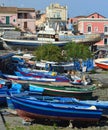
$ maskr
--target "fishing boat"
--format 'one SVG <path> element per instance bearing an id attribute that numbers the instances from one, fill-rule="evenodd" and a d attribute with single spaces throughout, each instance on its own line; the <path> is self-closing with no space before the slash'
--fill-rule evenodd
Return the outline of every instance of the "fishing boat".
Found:
<path id="1" fill-rule="evenodd" d="M 62 120 L 67 120 L 84 121 L 97 121 L 101 118 L 102 114 L 102 110 L 98 109 L 94 106 L 84 106 L 71 104 L 62 100 L 62 98 L 51 97 L 47 96 L 14 96 L 10 96 L 11 100 L 16 110 L 18 115 L 26 121 L 30 122 L 36 119 L 43 118 L 51 119 Z"/>
<path id="2" fill-rule="evenodd" d="M 74 85 L 91 85 L 92 83 L 92 79 L 89 77 L 85 77 L 85 80 L 83 80 L 81 76 L 77 76 L 77 75 L 71 73 L 70 75 L 70 72 L 66 74 L 60 74 L 54 71 L 48 71 L 34 70 L 34 71 L 27 68 L 19 67 L 17 67 L 17 71 L 14 71 L 17 76 L 21 76 L 34 77 L 39 77 L 48 78 L 52 78 L 56 79 L 56 82 L 69 82 Z"/>
<path id="3" fill-rule="evenodd" d="M 53 77 L 49 78 L 44 77 L 36 76 L 38 77 L 24 76 L 22 75 L 18 72 L 14 72 L 19 76 L 14 75 L 4 74 L 1 75 L 2 77 L 9 80 L 9 79 L 12 80 L 19 80 L 33 82 L 65 82 L 69 82 L 69 79 L 64 79 L 64 81 L 63 81 L 63 77 L 60 81 L 60 79 L 52 78 Z"/>
<path id="4" fill-rule="evenodd" d="M 14 80 L 15 82 L 24 83 L 26 84 L 27 82 L 30 86 L 30 83 L 32 86 L 33 84 L 35 88 L 40 89 L 38 88 L 43 89 L 43 92 L 41 92 L 45 95 L 61 96 L 68 97 L 74 97 L 80 99 L 90 99 L 92 98 L 92 94 L 93 92 L 96 88 L 96 86 L 92 85 L 84 86 L 84 88 L 81 87 L 83 86 L 73 86 L 72 84 L 65 82 L 38 82 L 35 80 L 31 80 L 27 77 L 23 78 L 22 76 L 22 79 L 20 75 L 19 77 L 17 76 L 7 75 L 3 74 L 3 77 L 6 79 L 10 80 Z"/>
<path id="5" fill-rule="evenodd" d="M 30 76 L 34 75 L 34 76 L 39 74 L 42 75 L 56 76 L 58 73 L 54 71 L 51 71 L 43 69 L 34 69 L 25 67 L 21 67 L 17 66 L 16 70 L 17 68 L 17 72 L 18 71 L 24 74 L 25 75 L 29 75 L 27 76 L 32 75 Z"/>
<path id="6" fill-rule="evenodd" d="M 65 75 L 57 74 L 56 72 L 50 71 L 42 71 L 44 72 L 37 70 L 39 71 L 35 72 L 31 71 L 31 73 L 28 69 L 24 68 L 21 68 L 17 67 L 17 71 L 14 71 L 17 76 L 24 76 L 36 78 L 46 78 L 46 80 L 49 79 L 55 79 L 55 82 L 69 82 L 69 78 Z"/>
<path id="7" fill-rule="evenodd" d="M 96 67 L 106 70 L 108 70 L 108 58 L 98 58 L 100 59 L 96 59 L 95 62 Z"/>
<path id="8" fill-rule="evenodd" d="M 78 86 L 69 85 L 69 83 L 67 86 L 62 84 L 63 85 L 52 84 L 54 83 L 50 84 L 41 84 L 39 83 L 35 84 L 37 83 L 33 84 L 33 83 L 31 84 L 35 86 L 35 87 L 37 86 L 44 89 L 43 94 L 44 95 L 56 96 L 69 97 L 74 97 L 78 99 L 90 99 L 92 98 L 92 94 L 93 92 L 96 88 L 96 86 L 92 85 L 93 86 L 88 86 L 84 87 Z"/>
<path id="9" fill-rule="evenodd" d="M 30 85 L 27 86 L 27 84 L 25 88 L 25 85 L 19 83 L 13 82 L 9 80 L 0 80 L 0 104 L 4 104 L 5 106 L 6 102 L 6 97 L 8 96 L 7 93 L 9 92 L 11 94 L 15 94 L 13 95 L 18 94 L 23 94 L 21 93 L 26 94 L 27 94 L 28 91 L 29 93 L 30 94 L 35 94 L 33 93 L 38 94 L 42 94 L 44 89 L 39 87 L 39 88 L 32 85 L 28 86 Z"/>
<path id="10" fill-rule="evenodd" d="M 31 49 L 29 48 L 35 49 L 35 47 L 44 45 L 51 44 L 56 45 L 62 47 L 60 46 L 64 46 L 68 43 L 73 41 L 77 43 L 94 43 L 100 41 L 102 36 L 101 35 L 103 34 L 90 34 L 78 35 L 74 35 L 72 32 L 71 34 L 67 31 L 61 31 L 57 32 L 52 28 L 46 25 L 45 30 L 40 30 L 37 35 L 38 36 L 30 38 L 27 36 L 21 36 L 20 32 L 13 31 L 9 32 L 8 30 L 8 32 L 4 32 L 4 34 L 0 39 L 2 40 L 3 46 L 5 49 L 9 49 L 22 48 Z"/>

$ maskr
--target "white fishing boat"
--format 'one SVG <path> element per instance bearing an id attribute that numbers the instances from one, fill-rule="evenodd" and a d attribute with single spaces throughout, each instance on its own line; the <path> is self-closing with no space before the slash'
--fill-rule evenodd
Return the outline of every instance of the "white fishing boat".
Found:
<path id="1" fill-rule="evenodd" d="M 74 35 L 74 34 L 67 31 L 56 31 L 52 28 L 51 28 L 48 26 L 46 26 L 44 30 L 40 30 L 37 35 L 37 36 L 30 37 L 26 36 L 21 36 L 21 33 L 16 31 L 11 31 L 5 32 L 3 36 L 0 39 L 2 40 L 3 46 L 6 49 L 24 48 L 32 48 L 32 49 L 38 46 L 46 45 L 47 44 L 51 44 L 59 46 L 63 46 L 70 42 L 75 41 L 73 42 L 80 43 L 92 43 L 92 44 L 101 40 L 101 34 L 90 34 L 78 35 Z M 6 34 L 7 32 L 7 36 Z"/>

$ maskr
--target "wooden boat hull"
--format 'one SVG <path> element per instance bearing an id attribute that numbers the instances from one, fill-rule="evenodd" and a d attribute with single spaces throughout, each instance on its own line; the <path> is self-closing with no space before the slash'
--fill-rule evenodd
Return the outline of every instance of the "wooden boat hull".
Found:
<path id="1" fill-rule="evenodd" d="M 82 92 L 84 91 L 80 92 L 75 92 L 69 91 L 71 92 L 61 91 L 51 90 L 45 89 L 43 93 L 43 95 L 57 96 L 69 97 L 73 97 L 79 99 L 91 99 L 92 98 L 92 94 L 93 92 L 92 91 Z"/>
<path id="2" fill-rule="evenodd" d="M 99 63 L 95 63 L 97 67 L 102 68 L 100 69 L 108 70 L 108 64 Z"/>
<path id="3" fill-rule="evenodd" d="M 38 118 L 38 117 L 45 118 L 61 120 L 76 120 L 91 121 L 95 121 L 99 120 L 102 114 L 102 111 L 100 110 L 93 109 L 89 109 L 89 107 L 83 106 L 85 107 L 80 106 L 76 106 L 65 103 L 48 102 L 44 101 L 35 100 L 31 98 L 32 99 L 27 99 L 20 97 L 11 97 L 11 99 L 14 105 L 16 110 L 17 110 L 19 116 L 23 118 L 25 120 L 30 120 Z"/>
<path id="4" fill-rule="evenodd" d="M 69 84 L 65 85 L 61 84 L 63 85 L 57 85 L 56 83 L 54 84 L 55 83 L 50 84 L 46 83 L 48 84 L 43 84 L 40 82 L 36 83 L 38 82 L 36 82 L 29 81 L 26 77 L 26 80 L 20 80 L 20 81 L 24 81 L 22 82 L 27 81 L 30 85 L 30 82 L 32 83 L 31 85 L 33 86 L 34 84 L 35 89 L 40 91 L 40 93 L 43 93 L 45 95 L 62 96 L 67 97 L 74 97 L 80 99 L 90 99 L 92 98 L 92 94 L 95 89 L 95 86 L 86 86 L 86 88 L 81 88 L 81 86 L 79 87 L 75 87 Z M 17 80 L 18 80 L 19 83 L 19 80 L 17 79 L 11 76 L 10 77 L 6 77 L 10 80 L 15 80 L 17 83 Z"/>
<path id="5" fill-rule="evenodd" d="M 40 81 L 42 79 L 46 79 L 46 81 L 49 79 L 51 79 L 56 82 L 69 82 L 69 81 L 68 77 L 61 75 L 53 75 L 55 76 L 51 75 L 42 73 L 26 73 L 22 71 L 15 71 L 15 74 L 18 76 L 31 77 L 36 78 L 40 78 Z"/>
<path id="6" fill-rule="evenodd" d="M 18 81 L 19 82 L 21 82 L 19 83 L 26 81 L 26 84 L 28 81 L 29 85 L 31 82 L 33 86 L 34 84 L 35 89 L 37 86 L 38 90 L 40 87 L 40 90 L 43 89 L 43 94 L 47 95 L 60 96 L 75 97 L 79 99 L 90 99 L 92 98 L 92 94 L 95 89 L 95 86 L 91 86 L 87 88 L 80 88 L 82 87 L 78 88 L 78 87 L 62 85 L 63 86 L 57 85 L 56 84 L 54 85 L 47 84 L 47 85 L 44 84 L 43 86 L 41 82 L 38 82 L 38 83 L 31 80 L 31 81 L 26 78 L 25 80 L 20 80 L 13 77 L 12 76 L 10 77 L 5 77 L 10 80 L 15 80 L 17 82 L 17 79 Z"/>
<path id="7" fill-rule="evenodd" d="M 108 58 L 100 58 L 95 60 L 95 65 L 100 68 L 103 69 L 108 70 Z"/>
<path id="8" fill-rule="evenodd" d="M 37 87 L 37 86 L 44 89 L 43 94 L 44 95 L 56 96 L 69 97 L 74 97 L 80 99 L 91 99 L 92 98 L 92 94 L 95 88 L 95 86 L 90 86 L 87 88 L 83 88 L 71 86 L 66 85 L 68 86 L 53 85 L 51 84 L 47 85 L 43 84 L 44 85 L 37 83 L 39 84 L 34 84 L 35 87 Z"/>
<path id="9" fill-rule="evenodd" d="M 22 76 L 9 75 L 7 74 L 2 74 L 2 77 L 6 79 L 13 80 L 18 80 L 27 81 L 40 82 L 55 82 L 56 80 L 57 79 L 49 78 L 44 78 L 36 77 L 38 78 L 34 77 Z"/>
<path id="10" fill-rule="evenodd" d="M 4 97 L 0 96 L 0 105 L 6 105 L 6 97 Z"/>
<path id="11" fill-rule="evenodd" d="M 42 118 L 49 119 L 62 120 L 69 120 L 80 121 L 78 120 L 83 121 L 98 121 L 99 120 L 98 117 L 94 119 L 95 118 L 78 117 L 68 117 L 58 116 L 60 117 L 52 116 L 45 115 L 30 113 L 31 112 L 27 112 L 24 110 L 16 109 L 18 110 L 16 110 L 18 115 L 22 118 L 27 121 L 31 121 L 35 119 L 39 120 L 37 119 Z"/>
<path id="12" fill-rule="evenodd" d="M 6 81 L 0 80 L 0 87 L 1 85 L 0 90 L 0 104 L 2 104 L 7 105 L 7 101 L 8 93 L 15 95 L 19 94 L 24 95 L 28 94 L 28 92 L 31 94 L 35 94 L 33 93 L 38 94 L 42 94 L 44 90 L 43 88 L 37 87 L 31 86 L 33 85 L 29 86 L 29 85 L 25 87 L 25 86 L 22 85 L 24 84 L 14 83 L 16 82 Z"/>
<path id="13" fill-rule="evenodd" d="M 17 80 L 28 81 L 41 82 L 69 82 L 69 79 L 66 77 L 61 76 L 54 78 L 53 76 L 51 77 L 46 77 L 42 76 L 44 77 L 36 76 L 37 77 L 29 76 L 24 76 L 18 72 L 18 75 L 17 76 L 15 75 L 2 74 L 1 76 L 4 78 L 12 80 Z"/>

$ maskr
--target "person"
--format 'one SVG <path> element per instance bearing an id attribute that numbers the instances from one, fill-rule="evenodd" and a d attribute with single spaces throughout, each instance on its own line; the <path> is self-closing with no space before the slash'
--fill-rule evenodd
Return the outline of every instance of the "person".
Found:
<path id="1" fill-rule="evenodd" d="M 49 71 L 52 71 L 52 66 L 53 65 L 49 64 Z"/>
<path id="2" fill-rule="evenodd" d="M 101 51 L 100 51 L 98 55 L 98 58 L 103 58 L 103 55 Z"/>
<path id="3" fill-rule="evenodd" d="M 82 64 L 82 71 L 81 72 L 82 82 L 84 85 L 88 85 L 87 84 L 85 73 L 87 69 L 87 66 L 84 64 Z"/>

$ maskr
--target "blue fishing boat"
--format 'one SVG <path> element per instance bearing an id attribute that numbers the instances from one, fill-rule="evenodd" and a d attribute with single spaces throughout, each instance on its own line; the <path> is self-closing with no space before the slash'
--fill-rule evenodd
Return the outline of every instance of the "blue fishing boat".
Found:
<path id="1" fill-rule="evenodd" d="M 49 84 L 47 83 L 35 82 L 31 84 L 27 81 L 26 83 L 21 83 L 22 82 L 18 80 L 18 81 L 7 84 L 5 85 L 10 87 L 7 88 L 14 89 L 18 89 L 19 93 L 21 91 L 27 91 L 32 92 L 32 94 L 37 92 L 42 94 L 45 95 L 57 96 L 68 97 L 74 97 L 80 99 L 91 99 L 92 97 L 92 95 L 93 91 L 97 88 L 94 86 L 90 86 L 87 88 L 75 87 L 70 84 L 67 84 L 67 86 L 62 84 L 62 85 L 55 83 L 57 84 L 52 83 L 51 85 L 51 83 Z M 16 83 L 19 82 L 20 82 L 20 83 Z"/>
<path id="2" fill-rule="evenodd" d="M 5 74 L 1 74 L 2 77 L 6 79 L 17 80 L 29 81 L 40 82 L 68 82 L 69 83 L 70 79 L 69 81 L 68 77 L 62 76 L 52 77 L 54 76 L 44 76 L 40 75 L 34 76 L 27 76 L 23 75 L 19 72 L 15 71 L 15 73 L 16 75 Z"/>
<path id="3" fill-rule="evenodd" d="M 10 97 L 13 104 L 19 116 L 23 118 L 24 120 L 28 121 L 32 121 L 34 119 L 41 118 L 45 118 L 61 120 L 67 120 L 90 121 L 97 121 L 101 118 L 102 112 L 102 110 L 98 109 L 94 106 L 84 106 L 71 104 L 67 102 L 60 97 L 53 97 L 45 96 L 41 96 L 37 95 L 39 96 L 12 96 Z"/>
<path id="4" fill-rule="evenodd" d="M 15 71 L 15 74 L 18 76 L 23 76 L 37 78 L 45 78 L 46 80 L 49 79 L 55 79 L 55 82 L 69 82 L 69 78 L 64 75 L 58 74 L 55 72 L 50 73 L 52 72 L 44 72 L 40 71 L 36 72 L 31 72 L 27 69 L 25 68 L 17 67 L 17 71 Z"/>
<path id="5" fill-rule="evenodd" d="M 46 70 L 44 69 L 45 70 L 41 69 L 43 70 L 37 69 L 32 69 L 24 67 L 19 66 L 21 67 L 17 66 L 17 71 L 22 73 L 22 74 L 26 75 L 30 76 L 28 75 L 32 76 L 33 74 L 33 76 L 38 75 L 43 75 L 50 76 L 54 76 L 58 75 L 57 72 L 53 71 Z"/>
<path id="6" fill-rule="evenodd" d="M 54 82 L 57 80 L 53 78 L 46 78 L 40 77 L 36 77 L 24 76 L 22 75 L 18 72 L 15 73 L 19 76 L 14 75 L 4 74 L 1 75 L 1 76 L 6 79 L 11 80 L 18 80 L 27 81 L 40 82 Z"/>
<path id="7" fill-rule="evenodd" d="M 25 93 L 26 95 L 26 92 L 29 92 L 29 94 L 35 94 L 33 93 L 37 94 L 41 94 L 40 93 L 42 94 L 44 90 L 43 88 L 37 87 L 36 87 L 32 85 L 28 86 L 30 85 L 26 86 L 28 85 L 25 86 L 25 85 L 13 82 L 10 81 L 0 80 L 0 104 L 2 104 L 6 105 L 6 97 L 8 96 L 7 93 L 14 94 L 15 95 L 16 94 L 20 94 Z"/>

